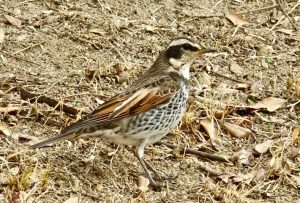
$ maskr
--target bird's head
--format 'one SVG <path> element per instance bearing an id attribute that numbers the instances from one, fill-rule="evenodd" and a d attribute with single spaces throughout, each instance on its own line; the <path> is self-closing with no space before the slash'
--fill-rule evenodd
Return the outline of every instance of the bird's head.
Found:
<path id="1" fill-rule="evenodd" d="M 165 59 L 169 65 L 170 63 L 171 67 L 170 68 L 180 72 L 185 79 L 189 79 L 189 70 L 192 63 L 201 55 L 206 53 L 215 52 L 216 50 L 208 48 L 201 48 L 201 47 L 197 42 L 192 39 L 185 37 L 181 37 L 173 39 L 168 46 L 163 52 L 164 56 L 164 61 Z"/>

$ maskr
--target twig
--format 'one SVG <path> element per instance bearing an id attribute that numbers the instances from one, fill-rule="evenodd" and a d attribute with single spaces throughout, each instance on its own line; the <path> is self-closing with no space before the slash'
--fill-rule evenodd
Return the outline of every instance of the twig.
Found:
<path id="1" fill-rule="evenodd" d="M 32 61 L 30 61 L 26 59 L 13 55 L 9 53 L 3 51 L 2 53 L 3 53 L 9 57 L 14 58 L 18 60 L 22 60 L 26 62 L 30 63 L 40 66 L 42 65 Z"/>
<path id="2" fill-rule="evenodd" d="M 29 49 L 40 45 L 46 42 L 39 42 L 41 43 L 34 44 L 32 45 L 17 51 L 11 54 L 14 55 L 15 55 L 19 53 Z"/>
<path id="3" fill-rule="evenodd" d="M 159 141 L 159 142 L 155 143 L 159 145 L 164 145 L 169 148 L 174 149 L 175 149 L 179 148 L 180 152 L 181 153 L 185 153 L 192 154 L 205 158 L 212 160 L 223 162 L 225 162 L 229 163 L 231 162 L 227 159 L 221 156 L 213 154 L 210 154 L 205 152 L 199 151 L 189 148 L 184 147 L 180 147 L 167 143 Z"/>
<path id="4" fill-rule="evenodd" d="M 87 114 L 87 112 L 68 106 L 64 104 L 60 105 L 60 102 L 54 99 L 43 95 L 35 94 L 32 93 L 26 90 L 21 87 L 19 87 L 19 89 L 20 95 L 23 100 L 25 100 L 29 99 L 30 102 L 33 103 L 31 102 L 45 103 L 52 107 L 56 109 L 60 109 L 66 113 L 72 115 L 76 115 L 79 113 Z"/>
<path id="5" fill-rule="evenodd" d="M 290 17 L 288 13 L 287 14 L 281 2 L 281 0 L 277 0 L 277 2 L 285 16 L 286 16 L 291 23 L 294 28 L 294 29 L 298 31 L 298 29 L 296 25 L 295 25 L 293 21 Z"/>
<path id="6" fill-rule="evenodd" d="M 211 10 L 213 10 L 224 0 L 219 0 L 212 8 Z"/>
<path id="7" fill-rule="evenodd" d="M 0 11 L 2 11 L 8 13 L 10 15 L 15 15 L 13 13 L 1 8 L 0 7 Z"/>
<path id="8" fill-rule="evenodd" d="M 114 42 L 114 44 L 110 42 L 111 46 L 117 53 L 122 59 L 126 68 L 129 69 L 127 60 L 125 58 L 121 53 L 114 45 L 116 45 Z"/>
<path id="9" fill-rule="evenodd" d="M 290 104 L 286 107 L 291 109 L 289 110 L 292 111 L 293 111 L 296 105 L 297 106 L 299 103 L 300 105 L 300 100 L 298 100 L 298 101 L 292 104 Z"/>
<path id="10" fill-rule="evenodd" d="M 265 7 L 256 9 L 243 11 L 239 12 L 236 13 L 239 14 L 244 14 L 249 13 L 258 12 L 262 11 L 267 10 L 278 7 L 278 5 L 276 4 L 274 5 Z"/>
<path id="11" fill-rule="evenodd" d="M 281 22 L 283 20 L 284 16 L 281 16 L 281 17 L 275 25 L 273 25 L 273 27 L 268 31 L 270 32 L 274 30 Z M 286 14 L 290 14 L 300 5 L 300 1 L 296 2 L 298 3 Z"/>
<path id="12" fill-rule="evenodd" d="M 237 83 L 247 83 L 244 81 L 238 80 L 224 75 L 216 72 L 214 71 L 212 71 L 212 73 L 220 77 L 222 77 L 226 79 L 230 80 Z"/>
<path id="13" fill-rule="evenodd" d="M 205 171 L 212 175 L 217 176 L 219 176 L 223 174 L 222 172 L 218 171 L 217 171 L 213 169 L 208 166 L 207 167 L 204 163 L 200 162 L 199 163 L 199 167 L 200 169 Z"/>

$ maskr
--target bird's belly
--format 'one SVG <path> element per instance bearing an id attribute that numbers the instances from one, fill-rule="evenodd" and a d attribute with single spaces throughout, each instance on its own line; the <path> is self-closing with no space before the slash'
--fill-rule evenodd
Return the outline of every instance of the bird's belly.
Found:
<path id="1" fill-rule="evenodd" d="M 91 137 L 103 139 L 116 144 L 129 145 L 138 145 L 140 142 L 140 140 L 138 140 L 130 136 L 126 136 L 120 132 L 121 127 L 118 127 L 118 128 L 106 130 L 97 130 L 91 133 L 87 133 L 83 134 L 80 135 L 80 138 L 91 138 Z"/>
<path id="2" fill-rule="evenodd" d="M 129 137 L 133 137 L 137 139 L 149 139 L 149 144 L 155 143 L 161 139 L 174 128 L 178 124 L 182 117 L 185 111 L 187 96 L 189 95 L 185 92 L 180 92 L 172 98 L 170 102 L 166 104 L 152 109 L 148 111 L 135 116 L 131 118 L 127 125 L 125 131 L 124 129 L 124 134 Z"/>

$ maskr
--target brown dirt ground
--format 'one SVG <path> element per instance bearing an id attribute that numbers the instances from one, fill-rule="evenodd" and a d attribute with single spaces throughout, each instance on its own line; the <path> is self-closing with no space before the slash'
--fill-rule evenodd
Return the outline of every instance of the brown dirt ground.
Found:
<path id="1" fill-rule="evenodd" d="M 15 75 L 16 81 L 1 86 L 0 107 L 15 106 L 22 107 L 22 111 L 17 114 L 0 114 L 1 125 L 6 124 L 12 133 L 0 133 L 0 202 L 26 202 L 63 202 L 71 197 L 77 197 L 82 202 L 262 202 L 300 202 L 300 158 L 299 153 L 300 141 L 292 137 L 292 129 L 299 124 L 299 106 L 283 108 L 272 113 L 264 112 L 240 114 L 236 111 L 226 118 L 229 122 L 240 121 L 241 126 L 247 127 L 253 131 L 251 136 L 240 138 L 232 137 L 224 128 L 219 127 L 219 141 L 212 146 L 209 137 L 199 123 L 207 115 L 212 115 L 218 107 L 212 103 L 199 103 L 195 96 L 200 95 L 215 101 L 220 100 L 229 105 L 246 105 L 251 100 L 272 96 L 286 99 L 288 105 L 297 102 L 295 87 L 287 91 L 287 80 L 292 77 L 299 78 L 300 66 L 300 32 L 289 33 L 293 26 L 283 14 L 279 6 L 262 10 L 258 9 L 274 5 L 272 1 L 219 1 L 197 0 L 181 1 L 177 0 L 157 1 L 126 1 L 80 0 L 76 1 L 50 0 L 0 0 L 0 13 L 13 16 L 21 20 L 23 26 L 19 29 L 7 22 L 3 15 L 0 16 L 0 27 L 6 35 L 0 46 L 0 76 L 9 73 Z M 82 110 L 89 111 L 97 105 L 95 98 L 105 99 L 120 91 L 129 84 L 154 61 L 158 54 L 172 38 L 183 35 L 191 36 L 203 45 L 217 48 L 219 53 L 210 55 L 196 62 L 192 68 L 192 76 L 191 83 L 193 87 L 190 104 L 191 108 L 181 125 L 163 140 L 176 145 L 200 148 L 208 152 L 233 158 L 233 165 L 202 159 L 192 155 L 181 155 L 163 146 L 149 146 L 144 155 L 161 172 L 178 175 L 178 179 L 166 181 L 169 186 L 157 192 L 150 189 L 143 192 L 137 186 L 138 176 L 142 174 L 142 169 L 133 155 L 130 146 L 118 146 L 98 140 L 80 140 L 75 143 L 67 141 L 58 143 L 54 146 L 34 151 L 26 149 L 28 135 L 41 139 L 56 134 L 64 125 L 77 118 L 71 117 L 44 104 L 32 103 L 21 99 L 19 93 L 10 87 L 21 86 L 31 92 L 45 95 Z M 231 89 L 238 83 L 221 75 L 247 83 L 259 82 L 263 85 L 261 90 L 240 91 L 222 96 L 215 94 L 220 83 L 224 83 Z M 287 12 L 298 5 L 289 15 L 297 27 L 300 28 L 300 9 L 299 2 L 291 0 L 281 3 Z M 229 12 L 240 13 L 249 23 L 238 29 L 223 14 Z M 253 147 L 267 140 L 273 140 L 269 152 L 259 155 L 253 154 Z M 229 71 L 229 67 L 233 60 L 245 71 L 244 76 L 237 76 Z M 208 79 L 203 77 L 204 71 L 209 74 L 211 84 L 204 94 L 200 91 L 203 81 Z M 220 171 L 222 175 L 211 175 L 200 168 L 202 162 L 214 170 Z M 98 70 L 90 80 L 85 76 L 94 70 Z M 250 163 L 241 164 L 244 159 Z M 242 160 L 240 155 L 247 157 Z"/>

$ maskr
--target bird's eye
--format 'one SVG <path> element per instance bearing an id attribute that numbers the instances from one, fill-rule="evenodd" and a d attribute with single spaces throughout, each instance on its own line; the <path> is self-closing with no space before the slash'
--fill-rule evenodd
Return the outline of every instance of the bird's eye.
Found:
<path id="1" fill-rule="evenodd" d="M 191 51 L 197 51 L 198 49 L 198 48 L 193 46 L 189 44 L 183 44 L 182 47 L 183 49 Z"/>
<path id="2" fill-rule="evenodd" d="M 187 50 L 191 50 L 192 48 L 192 46 L 188 44 L 184 44 L 182 47 Z"/>

